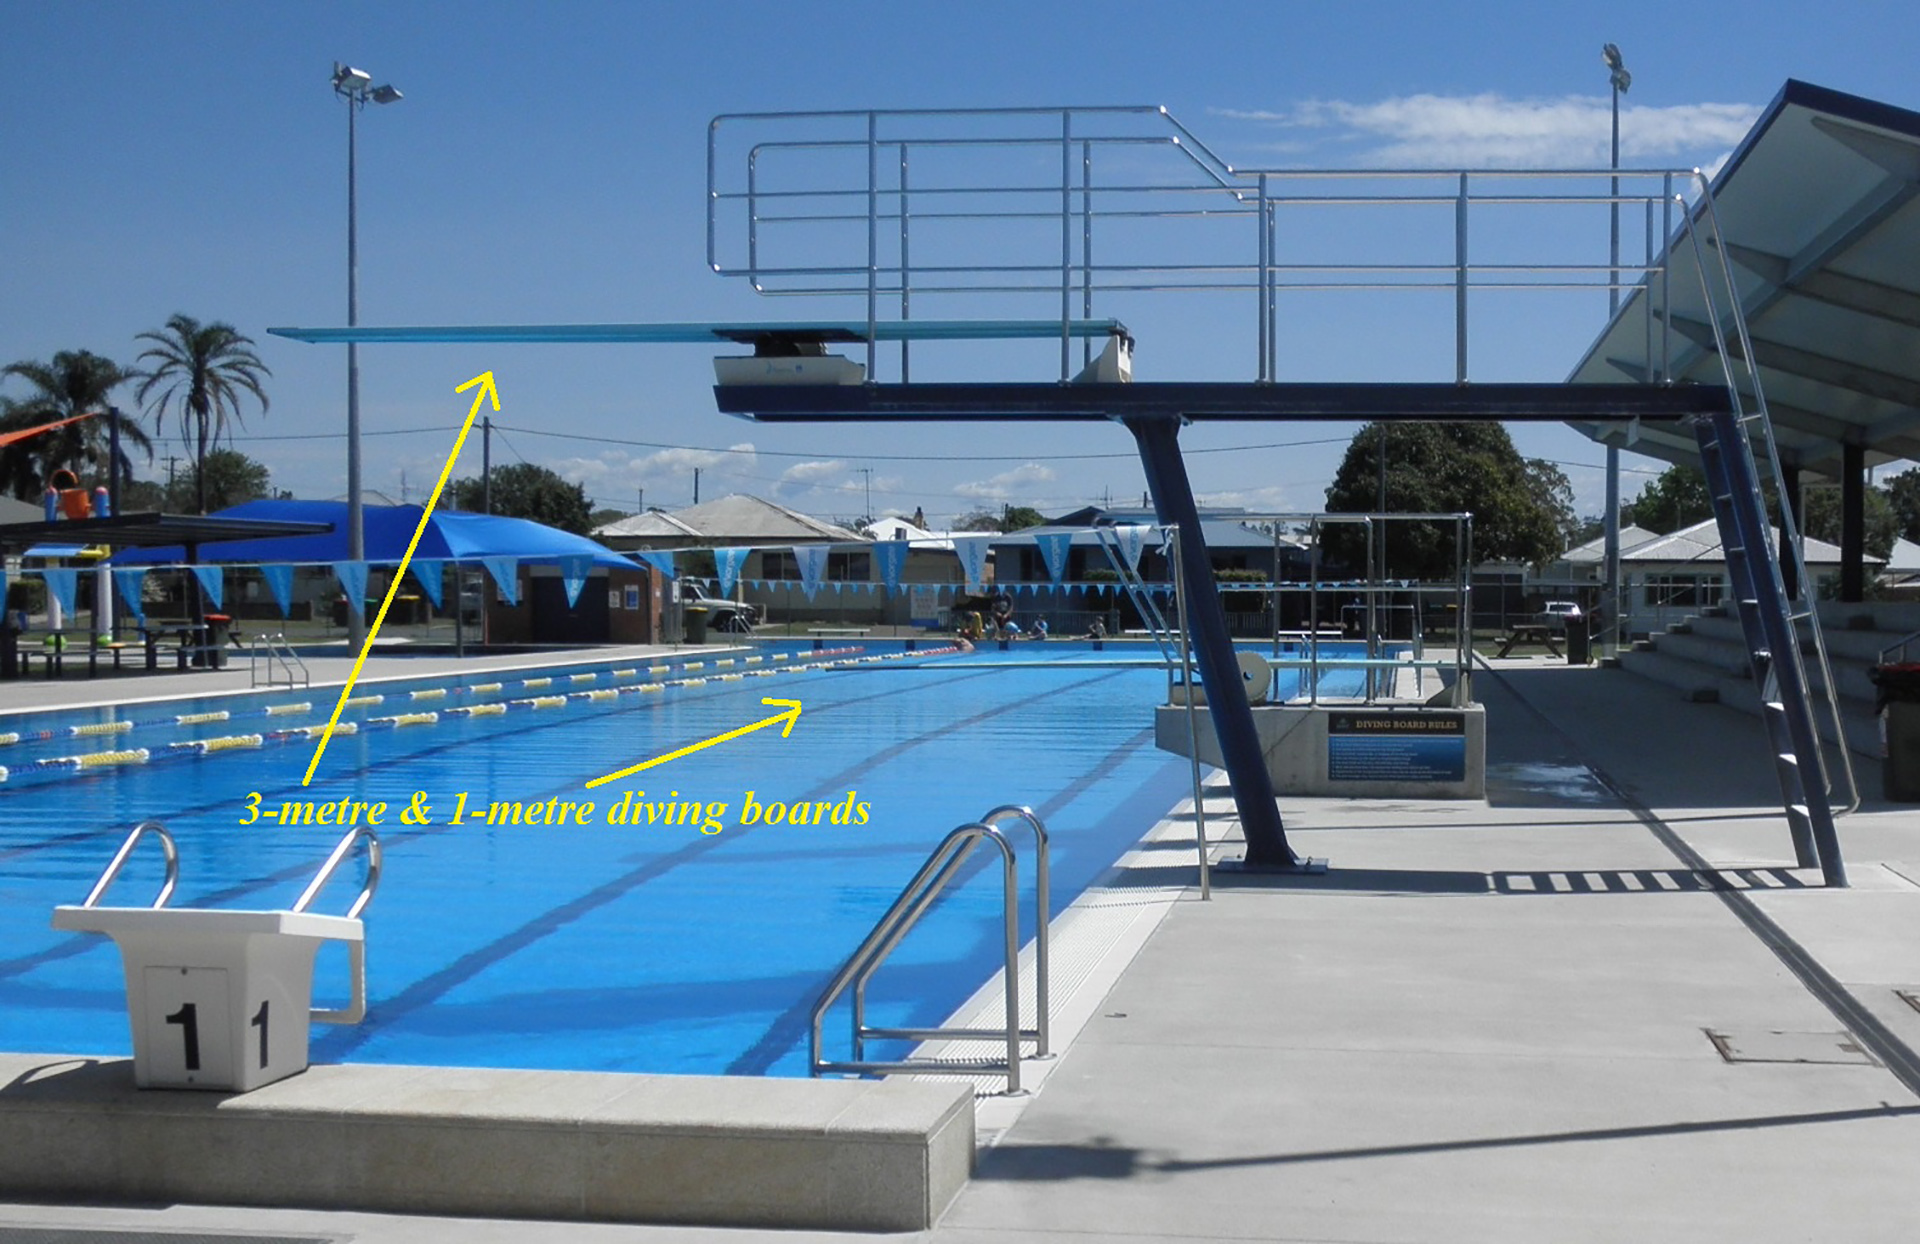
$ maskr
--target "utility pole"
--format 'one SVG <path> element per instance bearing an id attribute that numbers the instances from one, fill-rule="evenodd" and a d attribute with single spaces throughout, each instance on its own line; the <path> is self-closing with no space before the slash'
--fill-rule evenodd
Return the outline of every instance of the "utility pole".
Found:
<path id="1" fill-rule="evenodd" d="M 491 428 L 490 417 L 483 417 L 482 514 L 491 515 Z"/>
<path id="2" fill-rule="evenodd" d="M 644 500 L 644 487 L 637 487 L 636 492 L 636 516 L 645 513 Z"/>
<path id="3" fill-rule="evenodd" d="M 699 505 L 700 490 L 699 492 L 701 468 L 693 467 L 693 504 Z"/>
<path id="4" fill-rule="evenodd" d="M 1605 470 L 1605 506 L 1603 530 L 1603 597 L 1607 611 L 1601 637 L 1602 656 L 1618 657 L 1621 622 L 1620 561 L 1620 445 L 1610 437 L 1606 443 Z M 1609 322 L 1618 311 L 1619 298 L 1619 106 L 1621 94 L 1629 88 L 1632 80 L 1617 46 L 1609 42 L 1603 46 L 1603 60 L 1610 72 L 1611 98 L 1611 182 L 1610 225 Z"/>
<path id="5" fill-rule="evenodd" d="M 871 480 L 872 472 L 871 468 L 862 467 L 857 469 L 865 478 L 865 506 L 863 524 L 870 525 L 873 521 L 873 513 L 871 503 Z"/>

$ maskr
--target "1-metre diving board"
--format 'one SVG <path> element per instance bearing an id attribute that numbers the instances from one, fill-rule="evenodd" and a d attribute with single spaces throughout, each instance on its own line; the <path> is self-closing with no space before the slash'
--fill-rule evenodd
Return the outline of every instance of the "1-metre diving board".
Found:
<path id="1" fill-rule="evenodd" d="M 965 320 L 813 321 L 535 325 L 290 327 L 268 328 L 272 335 L 313 343 L 361 344 L 492 343 L 533 344 L 714 344 L 728 342 L 753 346 L 757 354 L 792 354 L 804 347 L 874 342 L 996 340 L 1128 337 L 1126 327 L 1118 320 L 1001 320 Z"/>

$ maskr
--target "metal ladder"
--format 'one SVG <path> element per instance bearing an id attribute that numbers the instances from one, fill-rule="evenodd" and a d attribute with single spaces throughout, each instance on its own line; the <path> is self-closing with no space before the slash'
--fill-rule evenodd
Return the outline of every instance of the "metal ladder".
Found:
<path id="1" fill-rule="evenodd" d="M 1824 758 L 1796 622 L 1811 613 L 1795 615 L 1771 546 L 1771 530 L 1747 425 L 1751 417 L 1730 410 L 1701 419 L 1694 425 L 1737 611 L 1742 626 L 1755 683 L 1760 690 L 1763 716 L 1799 868 L 1820 867 L 1827 886 L 1845 887 L 1846 873 L 1837 840 L 1830 794 L 1832 786 Z"/>
<path id="2" fill-rule="evenodd" d="M 1161 652 L 1163 660 L 1171 670 L 1178 661 L 1176 630 L 1167 620 L 1144 580 L 1128 561 L 1119 542 L 1119 533 L 1114 527 L 1095 525 L 1092 530 L 1124 590 L 1133 602 L 1147 630 Z M 1162 528 L 1163 538 L 1170 539 L 1171 529 Z M 1174 565 L 1170 554 L 1168 566 Z"/>
<path id="3" fill-rule="evenodd" d="M 1049 1057 L 1049 851 L 1046 827 L 1028 807 L 1005 804 L 949 833 L 821 993 L 810 1017 L 809 1074 L 883 1075 L 901 1073 L 939 1073 L 1006 1076 L 1008 1095 L 1021 1095 L 1020 1067 L 1022 1042 L 1035 1043 L 1034 1057 Z M 969 856 L 983 842 L 991 842 L 1002 858 L 1005 1019 L 1004 1028 L 876 1028 L 865 1023 L 865 995 L 867 982 L 958 873 Z M 1016 853 L 997 826 L 1007 821 L 1023 821 L 1034 834 L 1036 847 L 1035 1024 L 1030 1029 L 1020 1026 L 1018 890 Z M 865 1043 L 870 1040 L 1004 1040 L 1003 1057 L 866 1059 Z M 822 1034 L 826 1013 L 852 988 L 852 1058 L 832 1061 L 822 1057 Z"/>
<path id="4" fill-rule="evenodd" d="M 310 686 L 310 673 L 302 660 L 286 641 L 283 634 L 257 637 L 249 649 L 250 663 L 250 686 L 257 687 L 263 683 L 260 666 L 263 655 L 266 663 L 265 684 L 276 687 L 280 681 L 275 675 L 276 664 L 284 672 L 287 687 Z"/>

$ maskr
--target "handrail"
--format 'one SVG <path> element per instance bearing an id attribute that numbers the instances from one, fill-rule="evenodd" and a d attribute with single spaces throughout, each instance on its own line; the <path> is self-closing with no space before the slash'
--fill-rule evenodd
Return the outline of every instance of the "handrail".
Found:
<path id="1" fill-rule="evenodd" d="M 1875 664 L 1884 665 L 1905 662 L 1907 648 L 1912 644 L 1920 641 L 1920 630 L 1916 630 L 1881 650 Z M 1889 661 L 1888 656 L 1898 653 L 1897 661 Z"/>
<path id="2" fill-rule="evenodd" d="M 1035 1042 L 1035 1057 L 1049 1057 L 1048 981 L 1049 841 L 1043 821 L 1029 808 L 1012 804 L 996 807 L 979 820 L 956 827 L 939 843 L 894 902 L 823 988 L 809 1015 L 809 1074 L 846 1073 L 866 1075 L 923 1072 L 1006 1076 L 1009 1095 L 1022 1094 L 1020 1071 L 1022 1041 Z M 992 842 L 1002 858 L 1005 1025 L 994 1029 L 959 1027 L 877 1028 L 865 1024 L 865 992 L 868 981 L 949 884 L 981 842 Z M 1034 833 L 1036 848 L 1036 1025 L 1030 1029 L 1020 1025 L 1018 868 L 1015 852 L 997 825 L 1015 819 L 1025 822 Z M 933 1040 L 1004 1039 L 1006 1055 L 997 1058 L 872 1060 L 865 1057 L 865 1042 L 876 1039 Z M 822 1058 L 824 1017 L 849 989 L 853 990 L 852 1057 L 846 1061 Z"/>
<path id="3" fill-rule="evenodd" d="M 345 915 L 349 919 L 357 918 L 370 902 L 377 888 L 381 873 L 382 850 L 380 840 L 370 827 L 360 826 L 352 829 L 338 842 L 315 876 L 291 908 L 295 912 L 305 912 L 348 855 L 355 842 L 363 837 L 367 844 L 368 874 L 362 890 Z"/>
<path id="4" fill-rule="evenodd" d="M 299 685 L 311 686 L 311 673 L 291 645 L 287 643 L 283 632 L 270 635 L 258 635 L 249 647 L 251 686 L 258 687 L 261 683 L 259 664 L 263 648 L 267 667 L 266 683 L 270 686 L 278 686 L 278 680 L 273 676 L 276 663 L 285 670 L 289 689 L 296 685 L 296 668 Z"/>
<path id="5" fill-rule="evenodd" d="M 129 858 L 136 843 L 147 833 L 154 833 L 160 840 L 166 864 L 166 875 L 162 886 L 151 906 L 154 910 L 165 907 L 177 885 L 179 870 L 178 850 L 171 836 L 159 822 L 143 821 L 136 825 L 123 842 L 81 905 L 86 908 L 94 907 L 103 896 Z"/>

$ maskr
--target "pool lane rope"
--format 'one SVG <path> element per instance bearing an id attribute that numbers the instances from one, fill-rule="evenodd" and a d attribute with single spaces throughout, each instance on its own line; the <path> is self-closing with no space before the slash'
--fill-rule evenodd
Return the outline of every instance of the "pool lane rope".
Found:
<path id="1" fill-rule="evenodd" d="M 864 648 L 825 649 L 809 654 L 817 659 L 766 669 L 704 677 L 685 677 L 615 688 L 601 688 L 376 717 L 361 722 L 341 721 L 334 726 L 335 735 L 436 725 L 443 719 L 499 716 L 516 711 L 536 711 L 561 708 L 577 703 L 604 703 L 625 695 L 663 695 L 669 688 L 706 686 L 711 681 L 739 681 L 748 676 L 763 677 L 918 657 L 951 655 L 962 651 L 957 645 L 862 656 Z M 221 752 L 311 742 L 327 729 L 326 725 L 300 725 L 267 732 L 176 742 L 159 747 L 96 752 L 37 760 L 10 767 L 0 765 L 0 784 L 24 774 L 68 775 L 115 767 L 197 757 Z M 311 704 L 255 710 L 180 715 L 172 718 L 108 723 L 114 730 L 71 727 L 73 733 L 107 734 L 160 725 L 172 726 L 229 720 L 231 716 L 279 715 Z M 470 693 L 505 689 L 503 682 L 440 690 Z M 519 687 L 537 689 L 553 685 L 551 676 L 520 680 Z M 349 699 L 383 704 L 384 695 Z M 59 732 L 43 731 L 32 738 L 60 738 Z M 704 663 L 689 662 L 682 669 L 703 669 Z M 792 654 L 776 653 L 771 659 L 785 662 Z M 0 736 L 0 743 L 20 740 L 17 736 Z M 670 665 L 648 668 L 671 672 Z M 636 673 L 615 670 L 614 677 Z M 569 681 L 587 681 L 574 675 Z"/>

